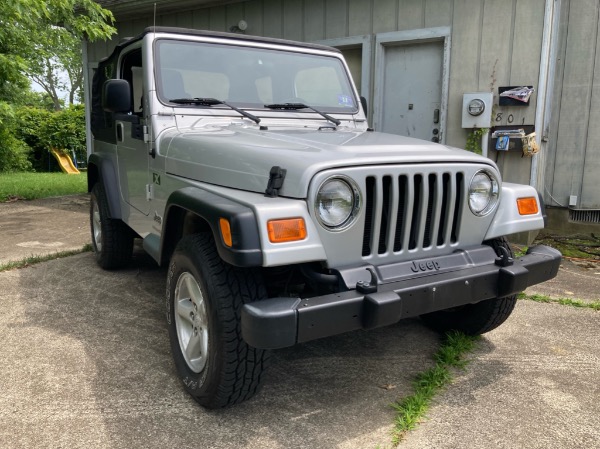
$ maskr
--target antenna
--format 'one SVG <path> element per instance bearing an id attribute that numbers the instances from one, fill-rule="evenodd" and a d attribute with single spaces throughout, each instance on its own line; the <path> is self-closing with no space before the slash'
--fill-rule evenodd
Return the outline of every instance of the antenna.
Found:
<path id="1" fill-rule="evenodd" d="M 153 32 L 156 33 L 156 15 L 157 9 L 156 2 L 154 2 L 154 6 L 153 23 Z"/>

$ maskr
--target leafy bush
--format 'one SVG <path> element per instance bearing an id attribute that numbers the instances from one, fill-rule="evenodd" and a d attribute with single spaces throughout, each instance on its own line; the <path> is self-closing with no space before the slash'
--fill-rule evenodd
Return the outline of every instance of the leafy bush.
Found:
<path id="1" fill-rule="evenodd" d="M 74 105 L 59 112 L 52 113 L 45 125 L 41 130 L 45 141 L 48 147 L 60 150 L 70 155 L 73 151 L 79 160 L 86 160 L 86 147 L 85 120 L 84 109 L 82 105 Z"/>
<path id="2" fill-rule="evenodd" d="M 32 107 L 20 107 L 17 114 L 19 124 L 17 137 L 26 143 L 31 149 L 30 160 L 36 170 L 43 171 L 47 170 L 53 160 L 49 153 L 49 149 L 57 149 L 72 157 L 74 153 L 78 161 L 86 161 L 85 119 L 83 106 L 75 105 L 58 112 L 54 112 Z"/>
<path id="3" fill-rule="evenodd" d="M 15 136 L 15 132 L 18 127 L 18 121 L 15 116 L 13 109 L 10 105 L 4 102 L 0 102 L 0 172 L 7 172 L 26 171 L 31 170 L 32 166 L 28 159 L 29 149 L 27 145 Z"/>

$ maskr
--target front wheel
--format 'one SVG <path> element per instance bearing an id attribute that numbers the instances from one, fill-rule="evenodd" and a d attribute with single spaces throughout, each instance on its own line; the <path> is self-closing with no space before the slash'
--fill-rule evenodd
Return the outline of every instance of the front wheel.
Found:
<path id="1" fill-rule="evenodd" d="M 92 239 L 92 244 L 97 262 L 103 269 L 114 269 L 123 267 L 131 260 L 133 249 L 134 233 L 121 220 L 110 218 L 108 203 L 104 187 L 99 181 L 93 187 L 91 193 L 90 216 L 90 220 Z"/>
<path id="2" fill-rule="evenodd" d="M 517 298 L 517 294 L 502 298 L 495 298 L 446 310 L 442 310 L 420 316 L 427 326 L 442 333 L 452 330 L 457 330 L 469 335 L 479 335 L 490 331 L 496 328 L 505 322 L 511 314 L 516 304 Z M 493 248 L 500 257 L 501 254 L 499 248 L 501 247 L 507 250 L 510 257 L 513 257 L 513 252 L 507 240 L 503 237 L 484 242 Z"/>
<path id="3" fill-rule="evenodd" d="M 179 242 L 170 262 L 167 280 L 167 320 L 172 352 L 177 371 L 188 393 L 203 406 L 209 408 L 219 408 L 242 402 L 253 396 L 258 391 L 268 355 L 267 351 L 251 347 L 242 339 L 240 318 L 242 306 L 246 303 L 266 298 L 266 291 L 258 271 L 237 268 L 225 263 L 220 259 L 211 234 L 203 233 L 185 237 Z"/>

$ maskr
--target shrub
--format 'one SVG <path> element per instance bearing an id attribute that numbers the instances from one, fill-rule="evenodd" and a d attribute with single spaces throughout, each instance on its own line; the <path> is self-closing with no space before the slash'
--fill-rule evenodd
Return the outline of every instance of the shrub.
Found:
<path id="1" fill-rule="evenodd" d="M 0 102 L 0 172 L 5 172 L 26 171 L 31 170 L 32 166 L 28 159 L 30 149 L 24 142 L 15 136 L 18 123 L 12 107 L 4 102 Z"/>
<path id="2" fill-rule="evenodd" d="M 56 149 L 64 152 L 72 157 L 74 153 L 77 160 L 86 161 L 85 119 L 83 106 L 75 105 L 58 112 L 50 112 L 46 110 L 33 107 L 20 107 L 17 114 L 19 124 L 18 131 L 18 137 L 26 143 L 31 149 L 30 160 L 36 170 L 46 171 L 53 160 L 49 153 L 49 149 Z"/>

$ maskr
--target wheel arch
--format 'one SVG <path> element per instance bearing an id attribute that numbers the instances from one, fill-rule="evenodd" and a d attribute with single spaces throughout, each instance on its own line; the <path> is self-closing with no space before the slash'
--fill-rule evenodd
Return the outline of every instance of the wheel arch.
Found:
<path id="1" fill-rule="evenodd" d="M 251 208 L 210 192 L 192 187 L 186 187 L 175 191 L 169 196 L 165 210 L 160 251 L 160 265 L 167 264 L 179 240 L 186 235 L 211 231 L 220 257 L 229 264 L 240 267 L 251 267 L 262 266 L 263 258 L 257 221 L 254 213 Z M 232 245 L 227 247 L 221 235 L 219 224 L 221 218 L 228 220 L 230 225 L 232 237 Z"/>
<path id="2" fill-rule="evenodd" d="M 111 160 L 96 153 L 94 153 L 89 156 L 87 175 L 87 183 L 88 193 L 92 190 L 94 185 L 98 182 L 102 181 L 108 204 L 110 219 L 122 219 L 122 215 L 119 194 L 119 186 L 117 172 Z"/>

